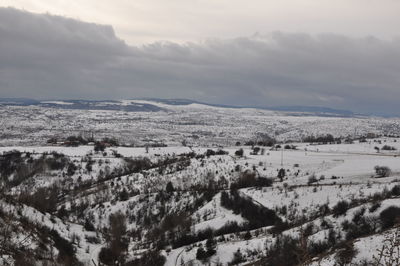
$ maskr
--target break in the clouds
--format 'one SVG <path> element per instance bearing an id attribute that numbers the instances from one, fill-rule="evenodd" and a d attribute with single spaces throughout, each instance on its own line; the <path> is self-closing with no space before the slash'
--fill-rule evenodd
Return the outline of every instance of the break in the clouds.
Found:
<path id="1" fill-rule="evenodd" d="M 169 42 L 158 42 L 142 46 L 130 46 L 117 37 L 111 26 L 99 25 L 47 14 L 35 14 L 10 8 L 0 8 L 0 97 L 69 98 L 113 99 L 147 97 L 174 98 L 187 98 L 215 103 L 262 106 L 301 105 L 323 106 L 349 109 L 360 112 L 388 114 L 400 114 L 398 104 L 400 94 L 400 39 L 384 40 L 372 37 L 359 38 L 330 34 L 315 35 L 278 32 L 231 39 L 211 39 L 201 42 L 180 44 Z"/>

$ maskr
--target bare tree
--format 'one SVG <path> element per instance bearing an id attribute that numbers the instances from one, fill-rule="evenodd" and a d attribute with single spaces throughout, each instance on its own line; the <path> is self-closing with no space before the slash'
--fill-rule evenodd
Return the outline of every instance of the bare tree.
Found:
<path id="1" fill-rule="evenodd" d="M 387 233 L 384 242 L 383 240 L 383 245 L 380 249 L 376 250 L 378 251 L 378 256 L 373 256 L 374 260 L 372 265 L 381 266 L 395 266 L 400 265 L 400 229 L 398 226 L 393 234 Z"/>

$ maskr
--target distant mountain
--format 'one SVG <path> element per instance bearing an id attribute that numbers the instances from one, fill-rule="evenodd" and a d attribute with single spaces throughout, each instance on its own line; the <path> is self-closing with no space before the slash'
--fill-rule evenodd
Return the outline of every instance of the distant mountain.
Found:
<path id="1" fill-rule="evenodd" d="M 287 106 L 271 107 L 249 106 L 241 106 L 217 104 L 213 104 L 186 99 L 170 99 L 146 98 L 127 100 L 51 100 L 41 101 L 33 99 L 23 98 L 0 98 L 0 105 L 27 106 L 31 105 L 54 108 L 67 109 L 96 110 L 110 110 L 132 112 L 151 112 L 166 111 L 166 109 L 159 106 L 157 103 L 174 106 L 183 106 L 193 104 L 199 104 L 216 107 L 225 108 L 251 108 L 283 112 L 288 115 L 299 116 L 315 115 L 320 116 L 347 117 L 351 117 L 355 115 L 352 111 L 329 108 L 325 107 L 305 106 Z M 144 99 L 147 102 L 143 102 Z"/>

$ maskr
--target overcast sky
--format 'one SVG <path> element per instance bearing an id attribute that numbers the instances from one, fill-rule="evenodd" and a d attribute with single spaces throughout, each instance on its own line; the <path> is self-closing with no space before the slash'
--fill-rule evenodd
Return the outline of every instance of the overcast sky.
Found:
<path id="1" fill-rule="evenodd" d="M 307 105 L 340 108 L 361 112 L 400 115 L 399 101 L 400 97 L 400 15 L 400 0 L 282 0 L 278 1 L 200 0 L 134 0 L 27 1 L 21 0 L 1 0 L 0 9 L 0 97 L 67 98 L 109 99 L 145 97 L 176 98 L 187 98 L 215 103 L 266 106 L 293 105 Z"/>

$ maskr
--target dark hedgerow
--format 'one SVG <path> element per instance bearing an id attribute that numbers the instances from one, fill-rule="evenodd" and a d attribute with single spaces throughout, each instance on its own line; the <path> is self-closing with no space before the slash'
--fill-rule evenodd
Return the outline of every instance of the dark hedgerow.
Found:
<path id="1" fill-rule="evenodd" d="M 395 206 L 391 206 L 387 208 L 380 213 L 380 217 L 382 228 L 384 229 L 392 227 L 393 225 L 399 222 L 400 222 L 400 208 Z"/>
<path id="2" fill-rule="evenodd" d="M 348 202 L 343 200 L 341 201 L 340 201 L 332 208 L 333 216 L 336 217 L 343 215 L 345 215 L 350 206 Z"/>
<path id="3" fill-rule="evenodd" d="M 231 190 L 230 193 L 223 191 L 221 194 L 221 205 L 226 208 L 232 210 L 237 214 L 241 214 L 242 216 L 248 220 L 248 225 L 249 229 L 254 229 L 267 226 L 273 225 L 281 219 L 276 215 L 275 211 L 269 209 L 263 206 L 256 204 L 249 198 L 241 196 L 237 190 Z"/>

